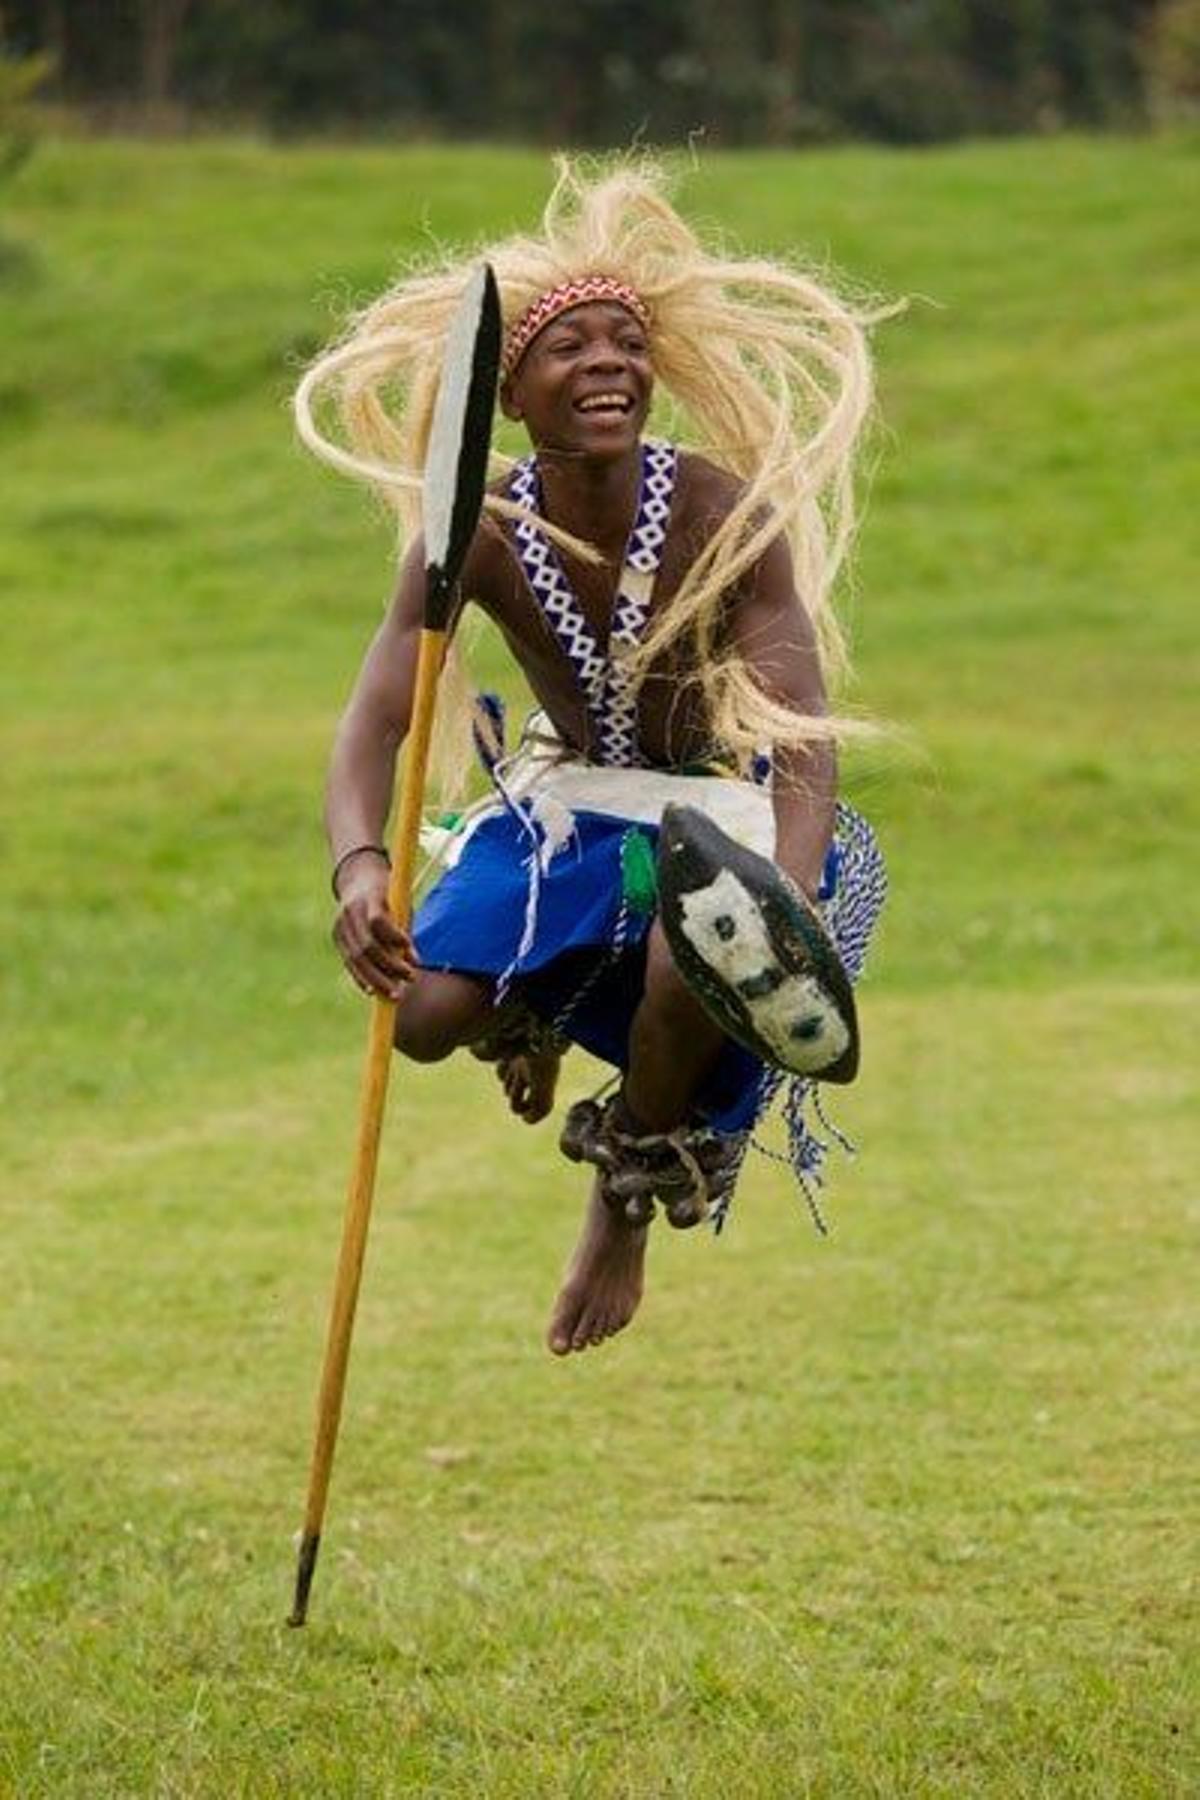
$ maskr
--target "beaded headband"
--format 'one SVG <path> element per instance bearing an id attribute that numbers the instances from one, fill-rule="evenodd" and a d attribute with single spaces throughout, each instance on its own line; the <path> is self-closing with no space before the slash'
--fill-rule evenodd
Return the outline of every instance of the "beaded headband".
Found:
<path id="1" fill-rule="evenodd" d="M 600 274 L 592 274 L 568 280 L 548 290 L 530 305 L 511 328 L 505 341 L 502 359 L 502 374 L 506 377 L 513 372 L 532 340 L 558 315 L 575 307 L 597 301 L 611 300 L 625 307 L 647 331 L 651 321 L 650 309 L 633 288 L 615 278 Z"/>

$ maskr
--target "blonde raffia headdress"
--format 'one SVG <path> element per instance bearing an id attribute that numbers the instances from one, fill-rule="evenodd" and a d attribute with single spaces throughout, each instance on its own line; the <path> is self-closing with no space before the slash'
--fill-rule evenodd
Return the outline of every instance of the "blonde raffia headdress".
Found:
<path id="1" fill-rule="evenodd" d="M 470 267 L 482 254 L 492 265 L 499 285 L 511 368 L 548 317 L 526 334 L 526 323 L 548 296 L 590 279 L 624 287 L 644 308 L 658 393 L 673 437 L 740 479 L 741 495 L 696 555 L 671 602 L 655 620 L 633 662 L 635 679 L 681 641 L 703 694 L 715 742 L 745 760 L 763 743 L 799 745 L 851 735 L 856 722 L 836 715 L 802 716 L 767 695 L 722 637 L 723 600 L 782 531 L 790 542 L 798 594 L 813 623 L 828 681 L 844 676 L 849 662 L 830 596 L 855 528 L 854 455 L 873 395 L 867 328 L 895 308 L 859 309 L 818 276 L 794 264 L 732 254 L 719 242 L 706 244 L 670 204 L 664 170 L 648 160 L 623 160 L 593 173 L 564 157 L 537 235 L 516 235 L 409 273 L 352 319 L 344 337 L 311 365 L 296 391 L 295 412 L 302 441 L 331 465 L 372 485 L 395 511 L 405 538 L 420 527 L 420 479 L 447 326 Z M 333 437 L 318 422 L 318 409 L 334 399 L 342 429 Z M 487 512 L 509 518 L 518 510 L 504 495 L 488 494 Z M 594 561 L 596 552 L 549 525 L 550 537 Z"/>

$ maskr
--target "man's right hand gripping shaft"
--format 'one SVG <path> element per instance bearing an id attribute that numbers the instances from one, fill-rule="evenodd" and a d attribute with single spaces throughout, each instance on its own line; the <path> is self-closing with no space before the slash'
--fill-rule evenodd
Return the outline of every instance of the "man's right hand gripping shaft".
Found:
<path id="1" fill-rule="evenodd" d="M 389 868 L 382 856 L 366 851 L 353 857 L 339 873 L 338 890 L 339 911 L 332 930 L 333 940 L 352 979 L 364 994 L 392 1001 L 400 1000 L 405 986 L 414 979 L 417 967 L 410 936 L 393 922 L 387 903 Z"/>

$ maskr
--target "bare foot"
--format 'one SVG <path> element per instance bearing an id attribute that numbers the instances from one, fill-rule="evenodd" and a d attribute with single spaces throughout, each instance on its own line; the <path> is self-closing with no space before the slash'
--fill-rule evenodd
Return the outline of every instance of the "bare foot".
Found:
<path id="1" fill-rule="evenodd" d="M 497 1073 L 514 1114 L 530 1124 L 537 1123 L 546 1117 L 552 1109 L 562 1056 L 557 1050 L 548 1049 L 537 1052 L 524 1051 L 498 1059 Z"/>
<path id="2" fill-rule="evenodd" d="M 604 1203 L 598 1178 L 593 1186 L 583 1227 L 554 1307 L 547 1335 L 548 1348 L 557 1356 L 594 1346 L 623 1329 L 632 1319 L 642 1296 L 647 1227 L 631 1225 Z"/>

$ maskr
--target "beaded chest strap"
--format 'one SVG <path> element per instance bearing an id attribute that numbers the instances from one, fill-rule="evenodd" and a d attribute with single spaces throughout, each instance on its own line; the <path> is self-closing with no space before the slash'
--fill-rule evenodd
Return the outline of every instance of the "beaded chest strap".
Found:
<path id="1" fill-rule="evenodd" d="M 525 577 L 578 681 L 586 702 L 595 760 L 609 767 L 636 767 L 645 762 L 637 748 L 636 700 L 626 658 L 640 641 L 648 616 L 652 589 L 665 543 L 677 468 L 677 452 L 672 444 L 645 442 L 642 447 L 641 479 L 635 521 L 626 550 L 615 601 L 607 650 L 602 652 L 552 543 L 533 520 L 517 520 L 513 526 L 517 550 Z M 517 464 L 510 479 L 509 498 L 533 513 L 542 511 L 537 459 L 531 456 Z"/>

